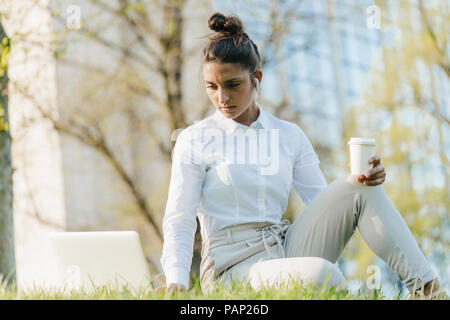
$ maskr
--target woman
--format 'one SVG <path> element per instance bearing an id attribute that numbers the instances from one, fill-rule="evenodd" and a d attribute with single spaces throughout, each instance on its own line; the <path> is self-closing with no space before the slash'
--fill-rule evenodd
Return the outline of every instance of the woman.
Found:
<path id="1" fill-rule="evenodd" d="M 187 290 L 197 215 L 200 222 L 203 243 L 200 276 L 202 291 L 219 279 L 229 281 L 234 275 L 240 279 L 249 266 L 260 260 L 288 257 L 320 257 L 335 263 L 357 226 L 370 248 L 392 268 L 412 293 L 419 287 L 426 296 L 437 291 L 439 286 L 434 272 L 420 250 L 407 226 L 380 185 L 385 181 L 386 173 L 379 156 L 374 156 L 369 163 L 373 166 L 366 175 L 342 177 L 328 186 L 319 166 L 319 160 L 307 137 L 297 125 L 277 118 L 265 112 L 255 99 L 262 77 L 260 56 L 257 47 L 244 31 L 243 24 L 238 17 L 214 13 L 209 20 L 209 27 L 215 32 L 203 51 L 202 68 L 207 94 L 217 109 L 215 113 L 181 132 L 174 148 L 171 179 L 165 215 L 163 223 L 164 243 L 161 260 L 166 277 L 166 285 L 159 290 Z M 308 206 L 292 225 L 287 221 L 280 221 L 287 204 L 291 186 Z M 267 155 L 268 139 L 271 144 L 270 156 L 262 162 L 261 154 Z M 257 159 L 251 157 L 250 150 L 265 149 L 262 153 L 256 152 Z M 248 137 L 251 144 L 240 143 Z"/>

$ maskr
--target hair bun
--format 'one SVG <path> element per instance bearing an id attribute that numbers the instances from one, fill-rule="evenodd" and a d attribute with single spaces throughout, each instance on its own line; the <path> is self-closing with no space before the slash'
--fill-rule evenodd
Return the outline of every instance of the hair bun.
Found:
<path id="1" fill-rule="evenodd" d="M 244 33 L 244 26 L 241 20 L 237 16 L 231 15 L 227 17 L 220 13 L 216 12 L 209 18 L 208 23 L 210 29 L 214 31 L 219 32 L 233 34 Z"/>

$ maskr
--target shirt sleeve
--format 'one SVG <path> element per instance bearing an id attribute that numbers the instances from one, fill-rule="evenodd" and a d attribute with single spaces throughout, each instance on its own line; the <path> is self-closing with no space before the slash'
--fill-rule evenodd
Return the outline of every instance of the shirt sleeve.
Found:
<path id="1" fill-rule="evenodd" d="M 176 142 L 173 150 L 171 176 L 167 202 L 163 222 L 163 227 L 164 241 L 162 255 L 160 260 L 166 277 L 166 283 L 178 283 L 183 285 L 188 289 L 189 275 L 192 261 L 194 238 L 197 225 L 196 221 L 197 209 L 199 204 L 203 182 L 205 175 L 205 167 L 201 162 L 195 147 L 195 137 L 186 129 L 181 132 Z"/>
<path id="2" fill-rule="evenodd" d="M 309 140 L 301 128 L 297 126 L 299 134 L 293 171 L 293 187 L 295 191 L 307 206 L 321 191 L 327 187 L 327 182 L 320 168 L 320 161 Z"/>

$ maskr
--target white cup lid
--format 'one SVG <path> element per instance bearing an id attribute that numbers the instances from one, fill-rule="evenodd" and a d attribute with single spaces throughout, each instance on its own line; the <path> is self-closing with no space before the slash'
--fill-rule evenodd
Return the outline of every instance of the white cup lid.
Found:
<path id="1" fill-rule="evenodd" d="M 357 137 L 352 137 L 348 143 L 349 144 L 369 145 L 376 145 L 375 138 L 371 138 Z"/>

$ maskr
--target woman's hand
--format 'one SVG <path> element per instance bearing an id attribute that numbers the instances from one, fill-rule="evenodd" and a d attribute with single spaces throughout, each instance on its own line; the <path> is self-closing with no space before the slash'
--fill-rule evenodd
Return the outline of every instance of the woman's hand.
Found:
<path id="1" fill-rule="evenodd" d="M 385 169 L 383 165 L 381 163 L 380 157 L 376 155 L 369 159 L 369 164 L 372 164 L 372 168 L 364 175 L 361 175 L 357 177 L 357 182 L 363 183 L 364 184 L 368 186 L 375 186 L 384 183 L 386 175 Z"/>
<path id="2" fill-rule="evenodd" d="M 177 283 L 170 283 L 166 285 L 164 285 L 161 287 L 156 288 L 156 293 L 166 293 L 170 292 L 171 293 L 179 291 L 180 292 L 185 292 L 186 290 L 185 286 Z"/>

